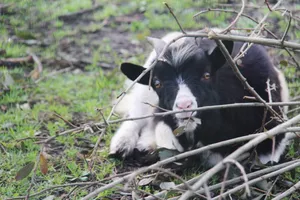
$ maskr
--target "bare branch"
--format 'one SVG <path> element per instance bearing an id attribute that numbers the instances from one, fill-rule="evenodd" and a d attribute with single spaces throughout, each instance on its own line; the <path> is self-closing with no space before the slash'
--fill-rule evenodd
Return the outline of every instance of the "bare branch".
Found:
<path id="1" fill-rule="evenodd" d="M 221 196 L 223 193 L 225 188 L 226 182 L 228 175 L 230 167 L 230 164 L 227 164 L 226 169 L 224 173 L 224 176 L 222 184 L 220 191 L 220 196 L 218 200 L 221 200 L 222 199 Z"/>
<path id="2" fill-rule="evenodd" d="M 300 161 L 300 159 L 292 161 L 272 166 L 258 171 L 247 174 L 248 179 L 251 179 L 271 172 L 276 170 L 281 169 L 285 167 Z M 232 185 L 244 180 L 243 176 L 239 176 L 239 177 L 228 180 L 224 182 L 215 184 L 216 185 L 209 186 L 209 190 L 216 190 L 222 187 L 224 183 L 225 184 L 228 185 Z M 156 197 L 160 197 L 164 196 L 167 192 L 168 191 L 163 191 L 153 195 Z M 196 181 L 193 180 L 199 179 L 202 175 L 201 173 L 201 175 L 192 179 L 186 182 L 190 184 L 191 184 Z M 176 188 L 184 188 L 184 184 L 180 184 L 175 187 Z M 203 193 L 205 192 L 203 188 L 199 190 L 198 189 L 197 193 Z M 154 198 L 152 197 L 146 197 L 146 200 L 154 200 Z M 172 200 L 178 199 L 176 198 L 172 198 Z"/>
<path id="3" fill-rule="evenodd" d="M 158 162 L 147 167 L 141 168 L 134 172 L 95 190 L 83 198 L 82 200 L 87 200 L 94 197 L 99 194 L 99 193 L 115 186 L 118 184 L 126 182 L 132 177 L 134 177 L 149 170 L 153 169 L 184 158 L 201 153 L 208 150 L 232 144 L 236 144 L 236 143 L 253 139 L 251 144 L 246 143 L 251 146 L 247 149 L 248 146 L 244 147 L 244 145 L 242 149 L 240 148 L 238 152 L 235 152 L 228 157 L 227 158 L 237 157 L 241 155 L 245 151 L 250 149 L 254 145 L 256 145 L 256 141 L 258 144 L 262 139 L 266 139 L 272 136 L 283 132 L 287 132 L 292 130 L 292 128 L 286 128 L 298 120 L 300 120 L 300 116 L 293 118 L 286 122 L 266 132 L 255 134 L 253 134 L 224 141 L 216 143 L 197 149 L 185 152 L 177 155 Z M 223 168 L 223 163 L 215 165 L 219 170 Z M 209 177 L 214 174 L 210 174 L 210 170 L 207 172 L 211 175 L 204 174 L 203 176 L 207 175 Z M 296 129 L 300 131 L 300 128 Z"/>
<path id="4" fill-rule="evenodd" d="M 290 27 L 292 18 L 292 14 L 293 13 L 289 12 L 289 21 L 284 33 L 281 40 L 282 44 L 285 40 L 285 39 Z"/>
<path id="5" fill-rule="evenodd" d="M 240 11 L 237 15 L 235 19 L 232 21 L 230 25 L 220 32 L 221 33 L 227 33 L 236 23 L 241 16 L 244 11 L 245 5 L 245 4 L 244 0 L 240 0 L 242 1 L 242 6 Z"/>
<path id="6" fill-rule="evenodd" d="M 287 171 L 289 171 L 295 168 L 300 166 L 300 162 L 295 162 L 297 163 L 292 164 L 289 166 L 285 167 L 281 169 L 268 174 L 263 175 L 259 177 L 249 181 L 248 184 L 251 185 L 263 180 L 267 179 L 268 178 L 272 178 L 270 177 L 276 176 L 283 173 Z M 244 187 L 245 187 L 246 184 L 244 182 L 244 184 L 237 186 L 234 188 L 224 193 L 223 194 L 222 196 L 223 198 L 230 194 L 232 194 L 237 191 L 238 191 Z M 213 200 L 214 200 L 218 199 L 218 195 L 217 197 L 213 198 Z M 278 200 L 280 199 L 282 198 L 278 198 Z"/>
<path id="7" fill-rule="evenodd" d="M 108 121 L 109 124 L 120 123 L 120 122 L 136 120 L 141 119 L 149 118 L 159 116 L 165 116 L 174 114 L 179 113 L 187 112 L 200 111 L 208 110 L 221 109 L 233 108 L 240 107 L 264 107 L 264 104 L 262 103 L 235 103 L 231 104 L 227 104 L 211 106 L 206 106 L 193 109 L 188 109 L 176 111 L 171 111 L 158 113 L 154 113 L 149 115 L 146 115 L 138 117 L 126 118 Z M 300 105 L 300 102 L 275 102 L 273 103 L 265 103 L 268 105 L 276 106 L 295 105 Z M 105 124 L 101 122 L 94 124 L 100 126 L 105 125 Z"/>
<path id="8" fill-rule="evenodd" d="M 224 159 L 234 159 L 243 153 L 249 150 L 261 142 L 280 133 L 281 131 L 286 130 L 286 128 L 300 121 L 300 115 L 298 115 L 291 119 L 262 134 L 258 136 L 241 147 L 239 148 Z M 206 182 L 216 173 L 220 171 L 222 168 L 223 164 L 224 163 L 220 162 L 208 171 L 208 173 L 204 174 L 200 179 L 200 180 L 195 183 L 192 187 L 195 191 L 199 188 Z M 193 194 L 189 190 L 180 197 L 180 200 L 186 199 L 192 195 Z"/>
<path id="9" fill-rule="evenodd" d="M 209 189 L 206 182 L 205 184 L 204 182 L 204 188 L 206 196 L 207 199 L 210 200 L 212 199 L 210 193 Z"/>
<path id="10" fill-rule="evenodd" d="M 176 16 L 173 12 L 172 10 L 166 2 L 164 2 L 164 4 L 168 9 L 171 14 L 174 18 L 182 33 L 185 34 L 187 33 L 183 30 L 183 29 Z"/>
<path id="11" fill-rule="evenodd" d="M 264 104 L 267 109 L 275 116 L 282 120 L 283 121 L 282 117 L 273 109 L 272 110 L 271 106 L 267 105 L 265 100 L 261 98 L 259 94 L 255 91 L 253 87 L 250 86 L 246 79 L 240 72 L 238 68 L 233 60 L 230 55 L 223 43 L 219 40 L 215 40 L 215 41 L 219 47 L 226 59 L 231 67 L 233 71 L 237 77 L 242 83 L 244 87 L 248 89 L 251 94 L 260 102 Z"/>
<path id="12" fill-rule="evenodd" d="M 272 13 L 272 10 L 269 4 L 268 0 L 265 0 L 265 4 L 266 4 L 270 12 L 271 11 Z"/>
<path id="13" fill-rule="evenodd" d="M 283 42 L 283 44 L 278 40 L 259 38 L 251 38 L 242 36 L 218 34 L 219 35 L 213 34 L 202 33 L 198 33 L 196 34 L 184 34 L 179 36 L 175 38 L 171 41 L 167 43 L 160 54 L 151 65 L 138 76 L 133 82 L 119 97 L 116 103 L 113 107 L 108 117 L 107 116 L 107 121 L 110 121 L 109 120 L 113 114 L 116 107 L 119 103 L 124 97 L 131 88 L 147 73 L 155 66 L 158 60 L 159 59 L 163 56 L 169 46 L 176 41 L 184 37 L 207 37 L 211 39 L 229 40 L 232 41 L 241 41 L 255 43 L 267 45 L 273 45 L 281 47 L 287 47 L 295 49 L 300 49 L 300 44 L 291 42 Z"/>
<path id="14" fill-rule="evenodd" d="M 44 146 L 45 145 L 41 145 L 39 153 L 37 155 L 35 165 L 33 169 L 33 173 L 32 175 L 30 184 L 27 190 L 27 195 L 25 196 L 25 200 L 28 200 L 29 199 L 31 190 L 34 185 L 36 175 L 37 169 L 39 165 L 40 161 L 40 154 L 42 153 Z"/>
<path id="15" fill-rule="evenodd" d="M 229 162 L 234 164 L 238 167 L 241 172 L 242 175 L 244 179 L 245 189 L 249 197 L 251 195 L 250 190 L 248 183 L 248 178 L 245 171 L 243 166 L 238 162 L 236 160 L 230 159 L 224 159 L 223 162 L 225 164 Z"/>
<path id="16" fill-rule="evenodd" d="M 212 8 L 209 8 L 205 10 L 199 12 L 193 16 L 194 18 L 201 14 L 212 11 L 218 12 L 233 13 L 238 14 L 238 12 L 234 10 L 228 10 Z M 295 58 L 292 54 L 287 48 L 283 46 L 283 47 L 287 52 L 292 59 L 293 61 L 297 66 L 297 68 L 300 68 L 300 66 L 296 59 Z M 262 28 L 275 39 L 279 39 L 279 37 L 278 37 L 268 29 L 264 26 Z M 246 14 L 243 13 L 240 15 L 249 19 L 258 24 L 259 22 L 252 17 Z M 252 29 L 253 32 L 256 29 Z"/>
<path id="17" fill-rule="evenodd" d="M 300 187 L 300 181 L 296 183 L 296 184 L 286 191 L 272 199 L 273 200 L 280 200 L 284 198 L 285 197 L 286 197 L 291 194 L 295 191 L 299 189 Z"/>

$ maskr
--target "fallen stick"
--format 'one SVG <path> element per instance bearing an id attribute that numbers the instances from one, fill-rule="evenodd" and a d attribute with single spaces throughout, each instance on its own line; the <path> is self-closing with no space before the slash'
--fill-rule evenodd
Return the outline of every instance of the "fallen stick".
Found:
<path id="1" fill-rule="evenodd" d="M 26 64 L 32 64 L 34 61 L 32 56 L 28 56 L 26 57 L 14 58 L 0 59 L 0 66 L 5 66 L 10 68 L 11 67 L 15 67 L 20 66 Z"/>
<path id="2" fill-rule="evenodd" d="M 87 13 L 94 12 L 94 11 L 103 7 L 103 5 L 95 5 L 94 7 L 87 9 L 76 12 L 70 13 L 63 15 L 58 16 L 58 19 L 61 20 L 71 20 L 75 18 Z"/>

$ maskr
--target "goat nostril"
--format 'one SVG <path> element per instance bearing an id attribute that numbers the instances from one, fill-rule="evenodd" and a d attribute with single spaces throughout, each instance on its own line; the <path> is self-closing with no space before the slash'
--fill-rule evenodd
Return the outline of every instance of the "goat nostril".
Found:
<path id="1" fill-rule="evenodd" d="M 184 102 L 180 102 L 176 103 L 176 107 L 180 109 L 185 109 L 192 108 L 190 107 L 194 104 L 193 103 L 192 101 L 182 101 Z"/>

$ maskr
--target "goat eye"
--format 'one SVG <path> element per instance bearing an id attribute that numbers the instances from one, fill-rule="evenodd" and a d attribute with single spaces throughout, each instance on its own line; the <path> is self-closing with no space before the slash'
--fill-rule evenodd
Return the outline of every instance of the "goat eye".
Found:
<path id="1" fill-rule="evenodd" d="M 154 79 L 154 84 L 155 88 L 160 88 L 161 87 L 161 83 L 158 79 Z"/>
<path id="2" fill-rule="evenodd" d="M 206 80 L 210 79 L 210 73 L 204 73 L 203 76 L 204 79 Z"/>

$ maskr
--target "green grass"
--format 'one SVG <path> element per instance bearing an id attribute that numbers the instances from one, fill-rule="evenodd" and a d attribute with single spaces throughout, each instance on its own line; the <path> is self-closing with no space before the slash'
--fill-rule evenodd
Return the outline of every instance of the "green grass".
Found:
<path id="1" fill-rule="evenodd" d="M 7 153 L 0 151 L 0 199 L 25 195 L 31 181 L 32 173 L 21 181 L 16 181 L 15 177 L 18 171 L 29 162 L 35 162 L 40 147 L 33 138 L 38 132 L 53 136 L 73 127 L 65 121 L 81 123 L 103 121 L 101 116 L 95 108 L 102 108 L 105 116 L 109 114 L 111 103 L 121 92 L 124 79 L 117 67 L 113 70 L 101 70 L 101 63 L 109 63 L 113 66 L 118 66 L 123 61 L 142 63 L 145 59 L 144 49 L 149 47 L 144 38 L 158 31 L 179 30 L 176 23 L 162 2 L 149 0 L 135 0 L 131 1 L 115 0 L 99 0 L 95 3 L 103 5 L 102 9 L 78 18 L 71 22 L 59 20 L 58 16 L 92 7 L 92 0 L 65 0 L 55 1 L 33 0 L 20 0 L 14 1 L 7 14 L 0 15 L 0 50 L 5 50 L 5 54 L 0 54 L 0 59 L 22 57 L 27 56 L 28 49 L 44 60 L 58 58 L 57 52 L 59 48 L 63 48 L 62 42 L 67 42 L 85 50 L 91 51 L 90 62 L 79 72 L 71 71 L 54 75 L 36 83 L 30 77 L 24 76 L 32 70 L 32 66 L 23 66 L 11 69 L 0 66 L 0 120 L 0 143 L 5 149 Z M 108 158 L 108 146 L 113 133 L 118 125 L 113 125 L 107 129 L 107 134 L 102 138 L 103 144 L 96 154 L 95 164 L 91 170 L 82 156 L 83 149 L 77 146 L 79 139 L 89 139 L 91 144 L 95 144 L 98 138 L 97 129 L 92 133 L 85 131 L 65 135 L 57 137 L 54 144 L 62 149 L 52 152 L 48 158 L 48 172 L 45 176 L 38 168 L 34 187 L 32 193 L 38 192 L 51 186 L 65 184 L 74 181 L 87 181 L 100 180 L 109 176 L 114 170 L 116 166 L 122 165 L 121 161 Z M 188 0 L 184 1 L 168 0 L 167 2 L 172 8 L 185 30 L 199 29 L 212 25 L 225 28 L 233 15 L 221 13 L 205 13 L 196 21 L 191 17 L 202 8 L 214 7 L 219 1 L 198 1 Z M 121 53 L 114 49 L 115 40 L 108 34 L 102 36 L 106 28 L 116 32 L 120 29 L 129 34 L 129 40 L 138 41 L 143 50 L 133 55 L 126 49 Z M 289 63 L 288 67 L 282 66 L 287 77 L 292 80 L 289 84 L 292 95 L 300 95 L 299 78 L 295 75 L 296 69 Z M 13 40 L 12 35 L 22 40 L 32 39 L 48 43 L 46 47 L 37 45 L 31 46 Z M 134 20 L 130 23 L 116 22 L 115 17 L 132 17 L 136 14 L 140 16 L 139 20 Z M 53 70 L 57 70 L 60 66 L 44 64 L 42 77 L 50 74 Z M 238 23 L 239 27 L 253 27 L 255 24 L 243 19 Z M 115 193 L 115 188 L 99 194 L 99 198 Z M 41 199 L 50 195 L 53 191 L 49 191 L 31 199 Z M 77 190 L 76 197 L 79 198 L 87 194 L 87 190 Z M 7 82 L 4 74 L 8 74 L 14 79 L 13 83 Z M 1 92 L 5 84 L 9 84 L 9 92 Z M 67 187 L 62 190 L 66 195 L 73 187 Z M 187 179 L 197 174 L 192 172 L 185 175 Z M 286 23 L 280 22 L 279 27 L 284 30 Z M 294 155 L 296 150 L 291 147 L 290 154 Z M 103 25 L 104 19 L 109 21 L 107 25 Z M 147 186 L 146 191 L 151 191 L 154 189 Z M 3 3 L 11 3 L 11 0 L 4 0 Z M 283 50 L 280 55 L 288 56 Z M 54 115 L 55 113 L 61 116 L 64 120 Z M 287 173 L 287 177 L 291 180 L 291 176 Z M 299 36 L 299 30 L 294 36 Z M 92 36 L 96 39 L 91 40 Z M 216 182 L 215 178 L 211 181 Z"/>

